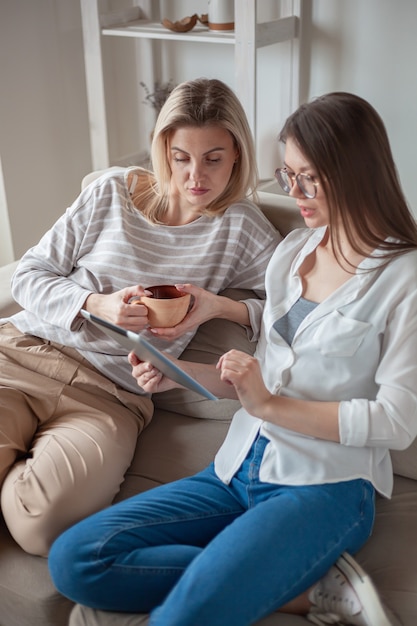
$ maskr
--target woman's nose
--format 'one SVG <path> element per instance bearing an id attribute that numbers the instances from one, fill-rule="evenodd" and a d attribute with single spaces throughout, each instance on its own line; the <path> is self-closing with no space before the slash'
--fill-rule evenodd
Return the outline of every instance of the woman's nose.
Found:
<path id="1" fill-rule="evenodd" d="M 196 163 L 191 163 L 190 174 L 190 178 L 195 181 L 196 181 L 200 180 L 203 176 L 203 168 L 201 164 L 194 162 Z"/>
<path id="2" fill-rule="evenodd" d="M 289 192 L 289 196 L 296 198 L 297 198 L 304 195 L 301 191 L 301 190 L 295 178 L 295 177 L 290 179 L 290 181 L 291 187 Z"/>

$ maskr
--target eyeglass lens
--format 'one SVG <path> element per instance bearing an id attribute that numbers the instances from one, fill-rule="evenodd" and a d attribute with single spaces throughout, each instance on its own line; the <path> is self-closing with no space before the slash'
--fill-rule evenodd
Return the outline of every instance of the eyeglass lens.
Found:
<path id="1" fill-rule="evenodd" d="M 282 188 L 286 193 L 290 193 L 295 181 L 301 191 L 306 197 L 311 199 L 315 197 L 316 193 L 316 187 L 313 181 L 310 176 L 306 174 L 300 173 L 296 175 L 291 175 L 284 169 L 277 169 L 275 173 L 277 179 L 279 183 Z"/>

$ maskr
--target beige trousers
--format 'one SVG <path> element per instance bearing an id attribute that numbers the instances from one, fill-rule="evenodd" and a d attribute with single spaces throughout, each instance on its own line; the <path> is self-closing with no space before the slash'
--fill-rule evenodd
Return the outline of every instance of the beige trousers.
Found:
<path id="1" fill-rule="evenodd" d="M 109 505 L 119 490 L 134 453 L 138 434 L 151 421 L 153 405 L 150 399 L 124 390 L 102 375 L 75 350 L 20 333 L 11 323 L 0 326 L 0 465 L 1 509 L 10 533 L 26 552 L 46 556 L 53 541 L 63 530 L 88 515 Z"/>

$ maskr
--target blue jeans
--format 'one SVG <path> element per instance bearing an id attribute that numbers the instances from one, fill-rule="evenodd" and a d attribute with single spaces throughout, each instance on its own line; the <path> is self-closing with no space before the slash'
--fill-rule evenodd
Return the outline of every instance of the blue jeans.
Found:
<path id="1" fill-rule="evenodd" d="M 51 549 L 49 562 L 52 578 L 59 591 L 78 603 L 105 610 L 150 613 L 150 626 L 247 626 L 266 616 L 307 589 L 325 574 L 343 551 L 356 552 L 370 536 L 374 518 L 374 490 L 371 484 L 361 479 L 331 484 L 303 486 L 285 486 L 259 482 L 259 469 L 267 440 L 259 437 L 230 485 L 223 484 L 215 475 L 213 464 L 198 474 L 140 494 L 100 512 L 75 525 L 58 538 Z"/>

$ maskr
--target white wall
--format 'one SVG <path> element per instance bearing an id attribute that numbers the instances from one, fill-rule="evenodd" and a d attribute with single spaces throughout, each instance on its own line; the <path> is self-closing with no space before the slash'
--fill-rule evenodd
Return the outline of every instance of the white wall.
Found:
<path id="1" fill-rule="evenodd" d="M 90 160 L 80 13 L 78 0 L 0 0 L 0 152 L 14 253 L 17 258 L 30 246 L 34 244 L 66 208 L 78 192 L 81 177 L 90 170 Z M 0 249 L 5 249 L 0 239 Z M 13 260 L 3 258 L 2 262 Z"/>
<path id="2" fill-rule="evenodd" d="M 67 207 L 78 192 L 81 178 L 91 167 L 88 131 L 88 116 L 84 72 L 80 7 L 78 0 L 0 0 L 0 152 L 12 242 L 5 246 L 1 238 L 7 236 L 7 228 L 0 232 L 1 264 L 19 256 L 42 235 Z M 386 123 L 395 157 L 407 197 L 417 215 L 417 187 L 414 183 L 417 145 L 417 125 L 416 121 L 417 83 L 415 78 L 417 3 L 411 0 L 306 0 L 302 39 L 302 67 L 301 94 L 306 99 L 331 90 L 349 90 L 365 97 L 378 109 Z M 106 54 L 113 46 L 120 58 L 125 49 L 130 56 L 122 66 L 111 64 L 106 75 L 107 90 L 114 95 L 110 102 L 111 135 L 119 150 L 146 149 L 149 145 L 149 133 L 132 116 L 137 115 L 127 103 L 131 94 L 143 109 L 139 115 L 150 116 L 142 103 L 144 94 L 138 85 L 142 67 L 134 59 L 136 46 L 106 41 Z M 283 122 L 286 76 L 283 60 L 288 53 L 288 44 L 279 44 L 261 50 L 258 55 L 259 95 L 258 129 L 260 140 L 258 155 L 262 176 L 271 177 L 278 157 L 276 137 Z M 222 47 L 184 45 L 175 49 L 169 48 L 165 51 L 165 77 L 180 80 L 203 75 L 218 76 L 233 86 L 233 54 Z M 162 11 L 170 12 L 171 20 L 205 10 L 205 0 L 161 0 Z M 275 4 L 273 0 L 258 0 L 260 14 Z M 120 5 L 123 0 L 100 0 L 111 7 Z M 284 9 L 292 0 L 283 0 Z"/>
<path id="3" fill-rule="evenodd" d="M 365 98 L 378 110 L 384 121 L 388 131 L 394 156 L 406 196 L 415 214 L 417 215 L 417 187 L 415 183 L 417 160 L 417 76 L 416 72 L 417 46 L 416 32 L 417 26 L 417 2 L 413 0 L 312 0 L 312 24 L 309 35 L 311 43 L 311 59 L 308 63 L 310 76 L 308 93 L 310 97 L 334 90 L 351 91 Z"/>

